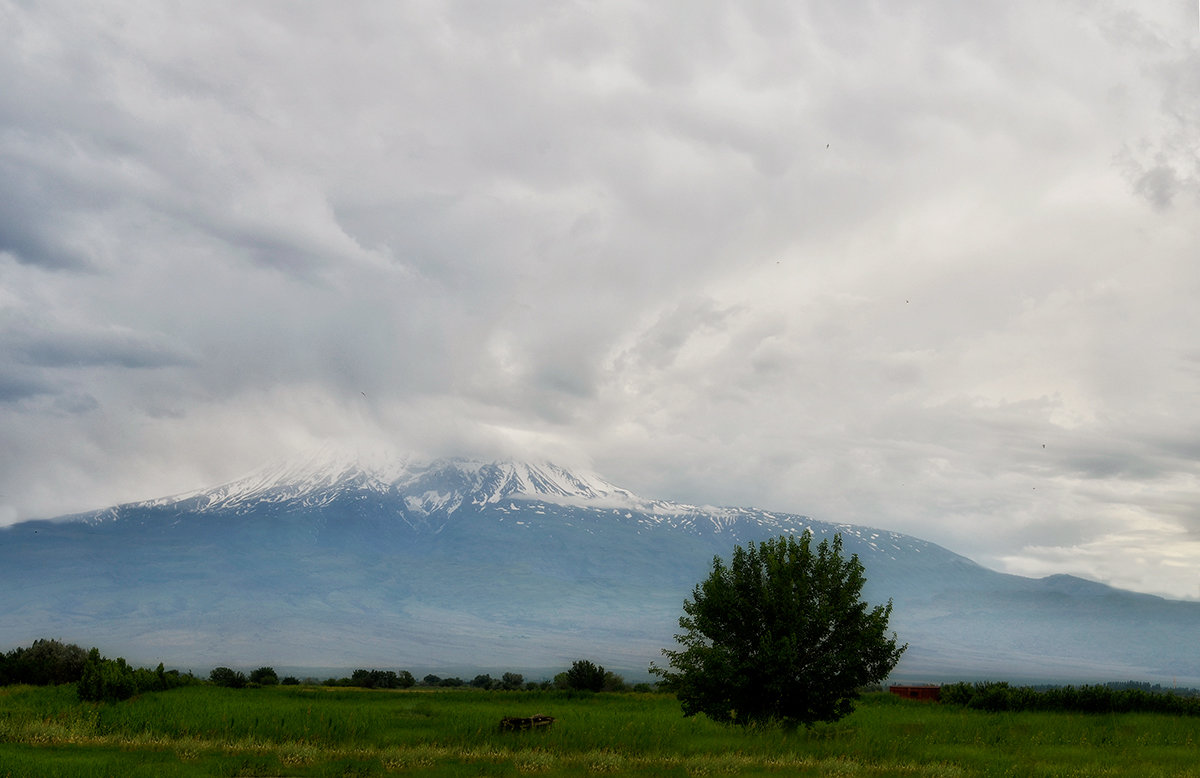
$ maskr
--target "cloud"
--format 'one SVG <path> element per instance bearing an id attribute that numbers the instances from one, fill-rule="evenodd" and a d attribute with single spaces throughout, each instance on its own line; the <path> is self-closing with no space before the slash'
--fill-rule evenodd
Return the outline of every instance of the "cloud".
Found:
<path id="1" fill-rule="evenodd" d="M 0 375 L 0 402 L 11 402 L 44 394 L 50 391 L 45 384 L 18 371 L 12 373 L 6 372 Z"/>
<path id="2" fill-rule="evenodd" d="M 154 338 L 123 330 L 102 331 L 92 328 L 73 332 L 27 331 L 11 335 L 7 345 L 14 360 L 23 364 L 50 367 L 76 366 L 80 367 L 109 366 L 135 369 L 182 365 L 191 361 L 176 349 Z"/>
<path id="3" fill-rule="evenodd" d="M 1197 48 L 1174 5 L 1013 3 L 805 6 L 725 4 L 240 6 L 138 7 L 109 0 L 88 7 L 0 2 L 0 325 L 0 487 L 12 518 L 49 515 L 206 486 L 321 441 L 373 439 L 431 453 L 534 454 L 589 461 L 609 478 L 653 497 L 754 505 L 911 532 L 1009 569 L 1036 570 L 1077 550 L 1097 577 L 1169 585 L 1122 570 L 1121 537 L 1158 559 L 1170 534 L 1199 530 L 1186 487 L 1195 477 L 1196 310 L 1197 160 Z"/>

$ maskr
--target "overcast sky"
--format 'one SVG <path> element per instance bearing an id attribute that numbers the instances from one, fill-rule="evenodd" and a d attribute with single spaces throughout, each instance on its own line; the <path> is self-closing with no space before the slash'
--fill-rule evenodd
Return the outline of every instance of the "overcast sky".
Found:
<path id="1" fill-rule="evenodd" d="M 212 486 L 312 446 L 378 439 L 412 453 L 527 457 L 579 463 L 646 497 L 765 508 L 912 533 L 1004 571 L 1030 575 L 1070 572 L 1135 590 L 1200 598 L 1200 52 L 1196 2 L 1145 0 L 490 2 L 0 2 L 0 525 Z"/>

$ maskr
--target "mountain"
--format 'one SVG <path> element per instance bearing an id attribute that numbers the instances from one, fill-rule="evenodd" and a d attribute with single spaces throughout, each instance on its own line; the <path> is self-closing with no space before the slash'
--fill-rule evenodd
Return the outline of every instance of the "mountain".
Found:
<path id="1" fill-rule="evenodd" d="M 382 667 L 547 672 L 584 656 L 638 678 L 672 641 L 683 600 L 708 572 L 714 555 L 727 556 L 735 544 L 810 530 L 818 540 L 838 533 L 866 567 L 868 602 L 894 601 L 892 626 L 909 648 L 894 676 L 911 680 L 975 678 L 1172 681 L 1200 685 L 1200 603 L 1175 602 L 1062 575 L 1036 580 L 992 571 L 937 545 L 898 533 L 748 508 L 697 506 L 642 498 L 593 474 L 544 464 L 325 456 L 273 467 L 220 487 L 45 521 L 30 521 L 0 531 L 0 648 L 27 644 L 37 637 L 57 637 L 144 662 L 179 666 Z"/>

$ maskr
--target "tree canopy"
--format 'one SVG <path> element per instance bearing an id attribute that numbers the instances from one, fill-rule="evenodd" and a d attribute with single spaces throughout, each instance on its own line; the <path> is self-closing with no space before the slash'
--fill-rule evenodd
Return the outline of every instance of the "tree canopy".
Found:
<path id="1" fill-rule="evenodd" d="M 669 668 L 651 667 L 677 695 L 686 716 L 702 713 L 717 721 L 741 724 L 775 722 L 791 727 L 836 720 L 851 712 L 858 688 L 884 680 L 907 646 L 898 646 L 896 636 L 886 634 L 893 603 L 871 608 L 861 598 L 865 571 L 856 554 L 845 559 L 840 535 L 813 548 L 811 532 L 798 538 L 789 535 L 734 549 L 729 565 L 715 557 L 710 577 L 696 585 L 680 619 L 679 650 L 663 649 Z"/>

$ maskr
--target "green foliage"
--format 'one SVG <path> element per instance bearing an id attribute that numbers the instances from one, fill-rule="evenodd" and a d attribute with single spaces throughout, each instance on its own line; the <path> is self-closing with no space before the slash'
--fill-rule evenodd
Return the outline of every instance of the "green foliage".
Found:
<path id="1" fill-rule="evenodd" d="M 41 685 L 53 685 L 78 682 L 82 674 L 88 653 L 78 645 L 64 643 L 58 640 L 37 639 L 27 648 L 16 648 L 0 656 L 0 685 L 20 684 Z"/>
<path id="2" fill-rule="evenodd" d="M 111 702 L 128 699 L 137 692 L 137 684 L 133 670 L 122 657 L 112 661 L 102 657 L 97 649 L 93 648 L 88 655 L 82 675 L 77 684 L 77 694 L 81 700 Z"/>
<path id="3" fill-rule="evenodd" d="M 422 685 L 433 687 L 452 688 L 464 686 L 465 682 L 460 678 L 454 677 L 443 678 L 433 674 L 428 674 L 422 680 Z"/>
<path id="4" fill-rule="evenodd" d="M 494 678 L 488 674 L 479 674 L 472 679 L 469 684 L 472 688 L 487 690 L 498 690 L 509 691 L 523 689 L 525 685 L 523 674 L 506 672 L 498 679 Z"/>
<path id="5" fill-rule="evenodd" d="M 163 691 L 193 684 L 197 682 L 193 676 L 181 674 L 176 670 L 167 671 L 161 662 L 154 670 L 130 667 L 123 657 L 111 660 L 101 656 L 98 649 L 92 648 L 87 656 L 81 676 L 76 685 L 77 696 L 82 700 L 94 702 L 114 702 L 128 699 L 136 694 L 155 691 Z"/>
<path id="6" fill-rule="evenodd" d="M 279 684 L 279 679 L 277 674 L 273 668 L 264 666 L 256 669 L 249 674 L 248 682 L 262 686 L 269 686 Z"/>
<path id="7" fill-rule="evenodd" d="M 415 679 L 409 671 L 405 670 L 400 672 L 390 671 L 358 669 L 352 674 L 349 685 L 365 688 L 398 689 L 412 687 L 415 683 Z"/>
<path id="8" fill-rule="evenodd" d="M 1154 713 L 1191 716 L 1200 716 L 1200 698 L 1189 694 L 1178 694 L 1167 691 L 1148 691 L 1144 688 L 1118 688 L 1111 685 L 1093 685 L 1052 687 L 1039 690 L 1032 687 L 1014 687 L 1006 682 L 982 682 L 973 684 L 961 682 L 941 686 L 941 704 L 992 712 L 1046 711 L 1108 714 L 1115 713 Z"/>
<path id="9" fill-rule="evenodd" d="M 209 681 L 216 686 L 231 688 L 242 688 L 247 685 L 248 679 L 245 674 L 227 667 L 222 666 L 214 668 L 210 673 Z"/>
<path id="10" fill-rule="evenodd" d="M 695 587 L 680 619 L 679 650 L 663 649 L 670 668 L 651 667 L 678 696 L 686 717 L 701 713 L 719 722 L 743 724 L 777 722 L 788 728 L 838 720 L 851 712 L 859 688 L 885 679 L 905 649 L 887 631 L 892 603 L 870 609 L 860 598 L 865 579 L 857 555 L 843 558 L 841 537 L 822 541 L 814 551 L 809 532 L 798 540 L 790 535 L 734 549 L 730 565 L 715 558 L 711 575 Z"/>
<path id="11" fill-rule="evenodd" d="M 628 690 L 628 686 L 622 676 L 611 671 L 605 671 L 601 690 L 607 692 L 619 692 Z"/>
<path id="12" fill-rule="evenodd" d="M 574 690 L 598 692 L 604 689 L 606 672 L 605 668 L 585 659 L 575 661 L 565 675 L 565 680 L 567 687 Z"/>

